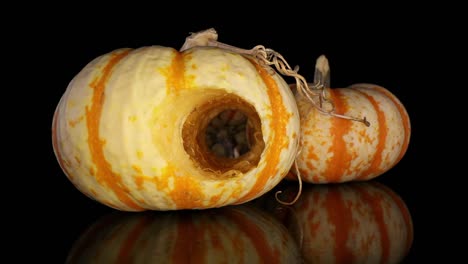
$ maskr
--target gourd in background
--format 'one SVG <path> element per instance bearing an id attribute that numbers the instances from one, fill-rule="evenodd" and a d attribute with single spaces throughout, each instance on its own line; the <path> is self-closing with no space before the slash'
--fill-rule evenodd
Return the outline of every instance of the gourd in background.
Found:
<path id="1" fill-rule="evenodd" d="M 53 117 L 52 132 L 53 148 L 59 164 L 67 177 L 82 193 L 95 200 L 110 207 L 125 211 L 201 209 L 244 203 L 264 194 L 282 180 L 292 166 L 298 147 L 299 131 L 299 115 L 294 97 L 288 85 L 278 73 L 254 56 L 239 52 L 233 47 L 217 42 L 217 34 L 214 28 L 190 35 L 180 51 L 169 47 L 151 46 L 134 49 L 118 49 L 98 57 L 85 66 L 71 81 L 60 100 Z M 216 155 L 207 144 L 206 131 L 211 121 L 223 112 L 233 110 L 240 111 L 247 117 L 248 135 L 250 139 L 250 150 L 234 158 Z"/>
<path id="2" fill-rule="evenodd" d="M 296 91 L 295 95 L 301 119 L 300 152 L 296 160 L 302 181 L 313 183 L 333 183 L 368 180 L 381 175 L 397 164 L 402 158 L 407 150 L 410 138 L 411 129 L 409 116 L 405 108 L 398 98 L 388 90 L 378 85 L 372 84 L 355 84 L 345 88 L 330 88 L 328 60 L 322 55 L 317 59 L 314 83 L 308 83 L 309 89 L 304 92 L 292 83 L 291 88 Z M 288 175 L 288 179 L 296 179 Z"/>

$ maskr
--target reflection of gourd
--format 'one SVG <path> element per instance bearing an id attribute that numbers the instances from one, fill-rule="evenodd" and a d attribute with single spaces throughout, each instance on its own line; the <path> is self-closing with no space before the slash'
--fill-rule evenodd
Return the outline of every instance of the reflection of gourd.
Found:
<path id="1" fill-rule="evenodd" d="M 277 206 L 273 207 L 271 203 L 272 198 L 258 198 L 267 199 L 271 202 L 263 202 L 291 231 L 299 239 L 298 243 L 306 263 L 400 263 L 408 253 L 413 241 L 413 229 L 411 216 L 403 200 L 393 191 L 379 183 L 373 182 L 351 183 L 336 185 L 305 185 L 300 198 L 292 207 Z M 287 187 L 283 195 L 287 195 L 286 200 L 294 196 L 296 187 Z"/>
<path id="2" fill-rule="evenodd" d="M 217 47 L 190 47 L 185 46 L 182 52 L 169 47 L 155 46 L 133 49 L 119 49 L 94 59 L 70 83 L 59 103 L 54 116 L 52 132 L 54 151 L 61 167 L 71 182 L 84 194 L 108 206 L 126 211 L 161 210 L 210 208 L 249 201 L 272 189 L 285 175 L 293 163 L 298 144 L 299 118 L 295 100 L 287 84 L 274 70 L 264 65 L 260 66 L 254 58 Z M 235 158 L 221 157 L 212 152 L 206 142 L 205 131 L 210 121 L 224 110 L 238 110 L 248 117 L 248 128 L 251 146 L 248 152 Z"/>
<path id="3" fill-rule="evenodd" d="M 329 183 L 346 182 L 356 180 L 367 180 L 377 177 L 390 169 L 398 163 L 406 152 L 410 137 L 410 121 L 406 109 L 396 96 L 386 89 L 380 86 L 371 84 L 356 84 L 345 88 L 339 88 L 331 89 L 325 86 L 324 94 L 334 106 L 334 114 L 356 117 L 365 117 L 370 126 L 366 126 L 361 122 L 357 122 L 321 113 L 311 105 L 310 100 L 298 93 L 296 98 L 301 118 L 301 140 L 302 148 L 297 160 L 298 166 L 302 176 L 302 180 L 313 183 Z"/>
<path id="4" fill-rule="evenodd" d="M 254 208 L 242 205 L 215 209 L 199 211 L 164 212 L 124 213 L 112 214 L 99 220 L 83 233 L 70 250 L 66 263 L 283 263 L 287 264 L 299 262 L 300 257 L 297 245 L 285 228 L 270 215 Z"/>

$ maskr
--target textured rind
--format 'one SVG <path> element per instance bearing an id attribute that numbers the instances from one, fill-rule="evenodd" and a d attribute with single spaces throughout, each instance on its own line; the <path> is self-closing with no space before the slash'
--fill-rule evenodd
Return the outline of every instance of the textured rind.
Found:
<path id="1" fill-rule="evenodd" d="M 279 75 L 262 69 L 246 57 L 216 48 L 197 47 L 181 52 L 163 46 L 151 46 L 135 49 L 119 49 L 94 59 L 71 81 L 57 107 L 52 128 L 54 150 L 60 165 L 71 182 L 84 194 L 110 207 L 128 211 L 188 209 L 218 207 L 235 203 L 241 203 L 254 199 L 274 187 L 285 175 L 292 165 L 298 145 L 299 117 L 294 98 L 287 85 Z M 210 97 L 213 90 L 220 90 L 238 95 L 254 106 L 261 119 L 263 138 L 266 145 L 258 166 L 245 174 L 232 178 L 220 178 L 206 177 L 194 164 L 183 148 L 181 132 L 185 118 L 193 109 L 196 104 Z"/>
<path id="2" fill-rule="evenodd" d="M 408 147 L 410 135 L 410 123 L 408 114 L 399 100 L 385 88 L 371 84 L 356 84 L 345 88 L 328 89 L 327 92 L 335 105 L 336 113 L 360 118 L 366 117 L 370 124 L 369 128 L 360 122 L 347 120 L 319 113 L 306 99 L 297 94 L 296 98 L 301 118 L 301 142 L 302 148 L 297 160 L 303 181 L 314 183 L 333 183 L 372 179 L 386 172 L 398 163 L 404 155 Z"/>

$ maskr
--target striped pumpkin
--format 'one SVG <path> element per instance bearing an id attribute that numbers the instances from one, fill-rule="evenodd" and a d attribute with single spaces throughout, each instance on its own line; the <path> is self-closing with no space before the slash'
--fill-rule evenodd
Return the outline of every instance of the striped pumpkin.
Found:
<path id="1" fill-rule="evenodd" d="M 241 205 L 209 210 L 184 212 L 147 212 L 135 214 L 122 213 L 109 215 L 100 219 L 83 233 L 73 245 L 68 255 L 66 263 L 183 263 L 284 263 L 299 263 L 299 250 L 295 241 L 290 235 L 285 227 L 269 214 L 248 206 Z"/>
<path id="2" fill-rule="evenodd" d="M 266 66 L 259 66 L 253 58 L 223 49 L 212 47 L 193 47 L 181 52 L 169 47 L 151 46 L 134 49 L 119 49 L 98 57 L 88 64 L 73 78 L 62 97 L 55 111 L 52 128 L 53 149 L 63 171 L 76 188 L 89 197 L 112 208 L 127 211 L 191 209 L 212 208 L 247 202 L 265 193 L 281 181 L 291 167 L 298 148 L 299 116 L 294 96 L 281 76 Z M 211 119 L 224 110 L 239 110 L 248 117 L 251 144 L 250 152 L 236 158 L 219 157 L 209 150 L 205 141 L 205 131 Z"/>
<path id="3" fill-rule="evenodd" d="M 410 122 L 407 111 L 398 98 L 388 90 L 380 86 L 371 84 L 356 84 L 345 88 L 325 89 L 327 96 L 333 103 L 337 114 L 359 117 L 365 117 L 370 124 L 369 128 L 362 123 L 323 114 L 311 105 L 309 101 L 298 93 L 296 97 L 301 119 L 301 151 L 297 159 L 298 166 L 304 180 L 311 183 L 334 183 L 367 180 L 377 177 L 395 166 L 406 153 L 410 138 Z"/>
<path id="4" fill-rule="evenodd" d="M 285 224 L 292 235 L 297 239 L 302 255 L 306 263 L 400 263 L 408 254 L 413 242 L 413 229 L 412 218 L 404 201 L 394 191 L 379 183 L 372 181 L 368 182 L 357 182 L 333 185 L 306 185 L 299 200 L 291 208 L 276 204 L 275 208 L 270 202 L 264 204 L 268 205 L 268 210 L 274 213 L 279 220 Z M 285 191 L 282 199 L 290 200 L 295 194 L 296 187 L 289 187 Z M 268 200 L 274 200 L 269 196 Z"/>

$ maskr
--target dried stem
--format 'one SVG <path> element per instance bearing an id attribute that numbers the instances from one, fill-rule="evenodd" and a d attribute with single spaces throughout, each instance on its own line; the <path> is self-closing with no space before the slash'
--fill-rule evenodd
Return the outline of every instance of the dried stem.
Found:
<path id="1" fill-rule="evenodd" d="M 240 54 L 249 56 L 254 58 L 263 66 L 273 66 L 280 74 L 295 78 L 297 90 L 301 96 L 305 97 L 320 113 L 340 118 L 361 122 L 367 126 L 371 125 L 365 118 L 360 118 L 334 113 L 335 108 L 333 103 L 327 96 L 326 89 L 330 87 L 330 73 L 328 61 L 324 55 L 320 56 L 316 62 L 314 77 L 314 83 L 309 84 L 303 76 L 298 73 L 300 67 L 296 66 L 293 70 L 281 54 L 273 50 L 260 45 L 256 46 L 249 50 L 244 49 L 233 46 L 217 41 L 218 35 L 214 28 L 209 29 L 193 33 L 187 38 L 180 51 L 186 50 L 196 46 L 208 46 L 222 48 Z M 292 205 L 298 200 L 302 190 L 302 182 L 300 172 L 299 172 L 296 160 L 294 164 L 299 183 L 299 191 L 293 201 L 289 202 L 283 202 L 277 197 L 282 191 L 275 192 L 275 197 L 278 202 L 284 205 Z"/>
<path id="2" fill-rule="evenodd" d="M 326 111 L 326 115 L 327 114 L 340 118 L 361 122 L 365 124 L 366 126 L 370 126 L 370 124 L 367 120 L 366 117 L 360 118 L 344 115 L 338 114 L 334 112 L 334 107 L 333 102 L 328 99 L 325 92 L 325 88 L 330 88 L 330 70 L 328 60 L 324 55 L 320 55 L 316 61 L 314 76 L 314 86 L 322 86 L 318 89 L 322 89 L 321 93 L 319 96 L 319 104 L 320 108 L 323 108 L 322 102 L 329 103 L 331 107 L 331 111 Z"/>
<path id="3" fill-rule="evenodd" d="M 367 127 L 371 125 L 365 118 L 360 118 L 334 113 L 335 108 L 333 103 L 326 95 L 326 88 L 330 88 L 330 73 L 328 60 L 323 54 L 317 59 L 315 69 L 314 80 L 314 84 L 309 84 L 303 76 L 298 73 L 300 67 L 296 66 L 293 70 L 281 54 L 273 50 L 260 45 L 256 46 L 249 50 L 244 49 L 233 46 L 217 41 L 218 36 L 214 28 L 209 29 L 193 33 L 188 37 L 180 50 L 182 51 L 197 46 L 209 46 L 216 47 L 232 51 L 241 54 L 250 56 L 254 58 L 262 65 L 273 66 L 280 74 L 295 78 L 298 92 L 308 100 L 317 110 L 323 114 L 364 123 Z"/>

